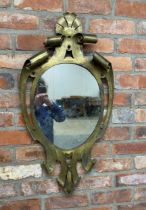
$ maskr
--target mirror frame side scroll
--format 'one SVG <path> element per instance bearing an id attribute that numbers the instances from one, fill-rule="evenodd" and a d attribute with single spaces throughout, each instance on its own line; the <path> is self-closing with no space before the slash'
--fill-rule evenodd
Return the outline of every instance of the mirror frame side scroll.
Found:
<path id="1" fill-rule="evenodd" d="M 91 151 L 95 142 L 100 140 L 100 139 L 104 134 L 109 122 L 112 110 L 114 90 L 113 72 L 111 63 L 98 53 L 94 53 L 92 58 L 89 58 L 83 55 L 82 48 L 84 44 L 92 43 L 93 44 L 97 42 L 97 39 L 95 35 L 85 34 L 82 33 L 82 26 L 80 21 L 74 13 L 65 13 L 63 17 L 59 18 L 59 19 L 56 25 L 56 36 L 47 39 L 44 44 L 46 49 L 45 51 L 39 53 L 26 61 L 23 67 L 20 77 L 20 96 L 22 111 L 26 125 L 33 139 L 39 141 L 44 148 L 45 149 L 46 157 L 44 164 L 49 174 L 53 172 L 57 161 L 61 167 L 61 171 L 57 180 L 59 184 L 64 190 L 67 193 L 71 193 L 79 182 L 80 178 L 78 174 L 77 168 L 77 164 L 80 160 L 85 171 L 90 171 L 94 164 L 95 160 L 91 158 Z M 52 67 L 59 64 L 67 64 L 75 64 L 79 65 L 83 67 L 93 75 L 96 80 L 99 87 L 100 92 L 101 96 L 101 110 L 99 115 L 99 119 L 94 130 L 84 143 L 72 149 L 62 149 L 49 142 L 47 138 L 43 133 L 40 128 L 38 124 L 35 116 L 33 102 L 34 100 L 37 83 L 43 73 Z M 107 106 L 105 111 L 104 101 L 105 93 L 102 78 L 105 78 L 107 82 L 109 99 Z M 26 87 L 29 79 L 31 79 L 31 87 L 29 96 L 30 102 L 30 106 L 28 110 L 27 99 Z M 52 56 L 50 56 L 51 53 L 54 48 L 54 52 Z M 73 56 L 65 56 L 69 53 L 69 54 Z"/>

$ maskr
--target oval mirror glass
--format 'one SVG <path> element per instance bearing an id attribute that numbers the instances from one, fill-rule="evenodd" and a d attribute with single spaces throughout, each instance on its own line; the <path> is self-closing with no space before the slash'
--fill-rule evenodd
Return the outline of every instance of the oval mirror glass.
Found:
<path id="1" fill-rule="evenodd" d="M 35 116 L 40 127 L 42 131 L 49 141 L 53 143 L 57 146 L 63 149 L 70 149 L 78 146 L 85 142 L 94 130 L 98 120 L 99 113 L 101 109 L 101 99 L 100 94 L 99 87 L 96 80 L 92 74 L 86 69 L 81 66 L 74 64 L 60 64 L 50 68 L 42 74 L 37 84 L 34 104 L 35 110 Z"/>

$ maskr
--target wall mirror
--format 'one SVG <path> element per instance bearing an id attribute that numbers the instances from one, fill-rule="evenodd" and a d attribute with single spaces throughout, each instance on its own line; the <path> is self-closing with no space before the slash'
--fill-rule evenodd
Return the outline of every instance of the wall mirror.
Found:
<path id="1" fill-rule="evenodd" d="M 27 127 L 33 139 L 39 141 L 44 147 L 46 154 L 46 159 L 44 164 L 49 174 L 53 172 L 56 162 L 60 163 L 61 167 L 60 175 L 57 180 L 59 184 L 67 193 L 71 193 L 79 182 L 80 178 L 77 171 L 77 164 L 80 160 L 85 171 L 90 171 L 95 162 L 91 157 L 91 151 L 94 144 L 97 141 L 103 136 L 108 125 L 112 109 L 113 97 L 113 73 L 111 63 L 97 53 L 93 53 L 92 57 L 84 56 L 82 49 L 85 44 L 93 44 L 97 42 L 96 36 L 82 33 L 82 26 L 80 21 L 74 13 L 66 13 L 60 18 L 56 24 L 56 36 L 50 37 L 44 42 L 45 50 L 32 57 L 26 61 L 23 67 L 20 78 L 20 96 L 23 116 Z"/>

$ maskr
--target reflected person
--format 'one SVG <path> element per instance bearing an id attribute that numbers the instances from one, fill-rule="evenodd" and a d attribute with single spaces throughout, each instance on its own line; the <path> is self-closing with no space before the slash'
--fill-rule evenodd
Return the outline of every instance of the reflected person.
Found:
<path id="1" fill-rule="evenodd" d="M 35 99 L 35 115 L 44 134 L 53 144 L 54 140 L 53 125 L 53 120 L 55 120 L 57 122 L 63 122 L 65 119 L 65 115 L 64 111 L 62 107 L 56 103 L 51 101 L 48 96 L 47 91 L 47 87 L 43 79 L 40 79 L 38 83 Z"/>

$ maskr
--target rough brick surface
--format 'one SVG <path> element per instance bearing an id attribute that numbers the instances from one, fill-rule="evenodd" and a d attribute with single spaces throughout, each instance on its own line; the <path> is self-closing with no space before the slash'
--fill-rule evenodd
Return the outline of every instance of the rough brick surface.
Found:
<path id="1" fill-rule="evenodd" d="M 27 134 L 29 133 L 25 131 L 13 130 L 6 131 L 6 130 L 3 131 L 2 129 L 0 132 L 0 145 L 15 145 L 26 144 L 30 144 L 31 142 L 31 138 L 29 134 Z"/>
<path id="2" fill-rule="evenodd" d="M 119 203 L 131 201 L 132 197 L 131 191 L 129 190 L 116 190 L 111 192 L 109 191 L 105 193 L 105 192 L 94 193 L 92 199 L 93 204 L 105 204 L 109 203 L 109 204 L 114 202 Z"/>
<path id="3" fill-rule="evenodd" d="M 146 160 L 146 156 L 136 156 L 134 160 L 135 162 L 135 168 L 137 169 L 141 169 L 146 168 L 145 162 Z"/>
<path id="4" fill-rule="evenodd" d="M 134 129 L 135 131 L 135 138 L 140 139 L 145 139 L 146 137 L 146 127 L 144 126 L 139 126 Z"/>
<path id="5" fill-rule="evenodd" d="M 13 197 L 13 196 L 17 195 L 17 194 L 14 184 L 2 184 L 0 187 L 0 199 L 9 197 Z"/>
<path id="6" fill-rule="evenodd" d="M 88 177 L 86 178 L 85 176 L 85 179 L 82 179 L 79 185 L 79 189 L 92 189 L 103 188 L 112 186 L 112 178 L 109 176 L 91 176 L 93 177 Z"/>
<path id="7" fill-rule="evenodd" d="M 120 74 L 116 76 L 115 79 L 115 87 L 118 89 L 145 89 L 146 87 L 146 76 L 144 75 L 138 74 L 140 75 L 126 74 Z"/>
<path id="8" fill-rule="evenodd" d="M 118 141 L 124 140 L 128 140 L 130 137 L 130 129 L 127 127 L 114 127 L 112 128 L 108 128 L 104 137 L 105 140 L 110 140 L 108 141 L 112 140 L 110 141 L 115 140 L 113 141 L 117 140 L 115 141 L 120 140 Z"/>
<path id="9" fill-rule="evenodd" d="M 63 1 L 61 0 L 54 0 L 56 1 L 49 0 L 45 0 L 40 2 L 39 0 L 31 0 L 33 1 L 25 0 L 14 0 L 14 5 L 18 8 L 28 10 L 46 10 L 56 12 L 62 11 L 63 5 Z"/>
<path id="10" fill-rule="evenodd" d="M 138 23 L 137 26 L 137 30 L 138 34 L 144 35 L 145 33 L 146 35 L 146 21 L 142 21 Z"/>
<path id="11" fill-rule="evenodd" d="M 134 113 L 132 109 L 126 108 L 122 108 L 124 109 L 117 109 L 113 110 L 113 113 L 112 122 L 116 124 L 117 123 L 133 123 L 134 121 Z"/>
<path id="12" fill-rule="evenodd" d="M 144 203 L 140 203 L 142 204 L 134 204 L 136 205 L 132 204 L 127 206 L 128 205 L 124 206 L 126 205 L 123 206 L 119 206 L 118 209 L 119 210 L 145 210 L 146 206 L 146 204 Z"/>
<path id="13" fill-rule="evenodd" d="M 124 57 L 122 56 L 118 57 L 110 56 L 106 56 L 106 57 L 112 64 L 113 70 L 116 71 L 128 71 L 132 70 L 132 61 L 130 57 Z"/>
<path id="14" fill-rule="evenodd" d="M 0 149 L 0 163 L 7 163 L 12 162 L 13 157 L 12 156 L 12 150 L 6 149 Z"/>
<path id="15" fill-rule="evenodd" d="M 145 184 L 146 182 L 146 175 L 145 173 L 139 174 L 141 173 L 137 174 L 139 173 L 135 174 L 129 174 L 117 175 L 117 184 L 120 185 L 134 185 Z"/>
<path id="16" fill-rule="evenodd" d="M 82 207 L 86 207 L 88 204 L 88 200 L 87 195 L 81 194 L 83 195 L 73 195 L 69 197 L 68 198 L 67 200 L 66 198 L 61 196 L 57 196 L 51 197 L 46 200 L 46 207 L 47 209 L 52 208 L 52 209 L 56 208 L 58 209 L 69 208 Z"/>
<path id="17" fill-rule="evenodd" d="M 43 36 L 39 35 L 19 35 L 17 38 L 17 49 L 24 50 L 43 50 L 44 48 L 43 44 L 46 38 L 46 36 L 42 35 Z"/>
<path id="18" fill-rule="evenodd" d="M 11 126 L 15 123 L 12 121 L 14 121 L 13 117 L 14 119 L 14 113 L 12 112 L 0 112 L 0 127 L 4 127 Z"/>
<path id="19" fill-rule="evenodd" d="M 28 165 L 24 166 L 26 165 L 10 166 L 0 167 L 0 179 L 5 180 L 16 180 L 25 178 L 30 177 L 34 177 L 38 178 L 41 177 L 42 173 L 42 170 L 40 164 L 35 164 L 33 165 Z"/>
<path id="20" fill-rule="evenodd" d="M 105 172 L 116 171 L 127 170 L 131 169 L 132 163 L 132 159 L 101 159 L 103 160 L 98 160 L 96 164 L 96 170 L 99 172 Z"/>
<path id="21" fill-rule="evenodd" d="M 0 7 L 6 7 L 10 6 L 10 0 L 1 0 L 0 3 Z"/>
<path id="22" fill-rule="evenodd" d="M 132 103 L 132 94 L 126 93 L 122 93 L 118 92 L 120 93 L 115 93 L 114 98 L 114 105 L 117 106 L 130 106 Z"/>
<path id="23" fill-rule="evenodd" d="M 143 201 L 141 200 L 145 201 L 146 197 L 146 188 L 136 188 L 135 194 L 134 195 L 134 199 L 137 201 Z"/>
<path id="24" fill-rule="evenodd" d="M 11 43 L 11 39 L 10 35 L 4 34 L 0 34 L 0 49 L 2 50 L 7 49 L 11 49 L 12 48 Z"/>
<path id="25" fill-rule="evenodd" d="M 138 142 L 140 143 L 135 143 L 115 144 L 113 146 L 113 154 L 142 154 L 146 152 L 146 143 L 144 142 Z"/>
<path id="26" fill-rule="evenodd" d="M 90 25 L 90 32 L 96 33 L 109 34 L 133 34 L 135 31 L 135 25 L 133 21 L 123 20 L 115 20 L 99 19 L 94 19 L 96 20 L 91 20 Z"/>
<path id="27" fill-rule="evenodd" d="M 119 47 L 118 49 L 120 53 L 137 53 L 142 54 L 146 53 L 146 40 L 142 39 L 130 39 L 126 38 L 128 39 L 120 39 L 119 42 Z"/>
<path id="28" fill-rule="evenodd" d="M 132 17 L 145 18 L 146 16 L 145 9 L 146 11 L 146 5 L 145 1 L 125 0 L 117 0 L 116 3 L 116 15 L 121 16 L 127 16 Z"/>
<path id="29" fill-rule="evenodd" d="M 146 93 L 144 92 L 145 93 L 139 92 L 137 93 L 135 93 L 135 105 L 146 105 Z"/>
<path id="30" fill-rule="evenodd" d="M 88 53 L 89 50 L 89 52 L 94 51 L 108 53 L 112 53 L 114 49 L 114 44 L 113 40 L 112 40 L 108 38 L 99 38 L 97 44 L 93 45 L 94 44 L 90 45 L 90 44 L 86 46 L 85 45 L 85 49 Z"/>
<path id="31" fill-rule="evenodd" d="M 146 110 L 144 109 L 136 109 L 135 112 L 135 121 L 138 122 L 146 122 Z"/>
<path id="32" fill-rule="evenodd" d="M 44 151 L 42 147 L 40 146 L 32 146 L 26 147 L 26 146 L 24 147 L 20 147 L 16 149 L 16 160 L 19 161 L 29 161 L 33 160 L 44 159 Z"/>
<path id="33" fill-rule="evenodd" d="M 0 12 L 0 28 L 18 29 L 26 30 L 31 29 L 36 29 L 38 26 L 38 19 L 37 17 L 32 15 L 22 14 L 17 13 L 13 14 L 8 13 Z"/>
<path id="34" fill-rule="evenodd" d="M 96 157 L 106 155 L 109 153 L 109 145 L 107 144 L 103 144 L 97 143 L 99 144 L 95 144 L 92 150 L 92 154 L 94 157 L 98 156 Z"/>
<path id="35" fill-rule="evenodd" d="M 24 62 L 26 59 L 31 57 L 31 55 L 29 54 L 20 54 L 12 55 L 9 54 L 5 55 L 0 55 L 0 68 L 16 69 L 22 69 L 22 67 L 24 63 Z"/>
<path id="36" fill-rule="evenodd" d="M 56 181 L 55 180 L 53 181 L 50 179 L 46 180 L 40 180 L 26 181 L 21 184 L 21 191 L 22 195 L 27 196 L 35 195 L 40 194 L 44 194 L 55 193 L 59 192 L 59 188 Z"/>
<path id="37" fill-rule="evenodd" d="M 90 0 L 84 1 L 74 0 L 70 0 L 68 1 L 69 7 L 69 11 L 79 13 L 83 13 L 100 14 L 104 14 L 106 15 L 111 13 L 111 4 L 110 0 L 102 0 L 102 2 L 99 0 Z"/>
<path id="38" fill-rule="evenodd" d="M 41 210 L 41 204 L 39 199 L 30 199 L 28 200 L 21 200 L 11 201 L 10 203 L 10 201 L 3 205 L 1 203 L 0 208 L 0 210 L 7 210 L 5 209 L 14 210 L 12 209 L 18 210 L 22 209 L 33 210 Z"/>
<path id="39" fill-rule="evenodd" d="M 135 70 L 140 71 L 146 71 L 146 58 L 137 58 L 135 61 Z"/>
<path id="40" fill-rule="evenodd" d="M 0 108 L 7 108 L 5 109 L 10 108 L 18 107 L 20 104 L 19 96 L 18 93 L 13 92 L 15 93 L 4 92 L 1 92 L 0 95 Z"/>

